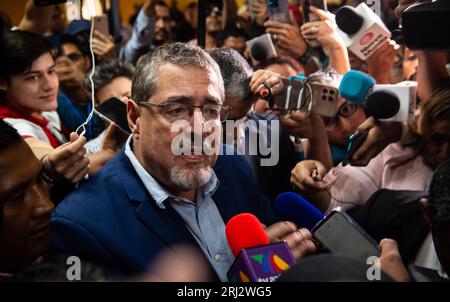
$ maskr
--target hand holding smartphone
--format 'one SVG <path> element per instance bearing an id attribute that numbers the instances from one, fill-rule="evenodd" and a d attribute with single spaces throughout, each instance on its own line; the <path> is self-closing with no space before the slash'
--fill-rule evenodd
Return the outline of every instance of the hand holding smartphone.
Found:
<path id="1" fill-rule="evenodd" d="M 94 31 L 97 31 L 101 33 L 107 37 L 109 36 L 109 24 L 107 15 L 102 15 L 98 16 L 93 16 Z"/>
<path id="2" fill-rule="evenodd" d="M 114 122 L 120 130 L 126 134 L 131 134 L 131 131 L 128 125 L 126 104 L 118 99 L 114 97 L 112 97 L 94 109 L 95 114 L 96 114 L 103 120 L 108 123 Z"/>
<path id="3" fill-rule="evenodd" d="M 322 10 L 327 10 L 327 4 L 326 0 L 302 0 L 302 7 L 304 22 L 305 23 L 313 21 L 316 21 L 320 20 L 319 17 L 312 13 L 310 13 L 309 6 L 313 6 Z"/>
<path id="4" fill-rule="evenodd" d="M 267 0 L 267 3 L 269 12 L 269 16 L 270 20 L 285 23 L 290 23 L 290 21 L 289 0 Z"/>
<path id="5" fill-rule="evenodd" d="M 367 130 L 367 129 L 355 134 L 352 134 L 349 138 L 349 143 L 348 143 L 345 157 L 342 163 L 344 167 L 345 166 L 350 162 L 356 150 L 358 150 L 365 140 L 368 134 L 369 130 Z"/>

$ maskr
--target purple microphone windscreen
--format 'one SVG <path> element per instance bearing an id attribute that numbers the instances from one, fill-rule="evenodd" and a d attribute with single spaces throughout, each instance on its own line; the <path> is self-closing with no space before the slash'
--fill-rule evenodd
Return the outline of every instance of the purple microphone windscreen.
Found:
<path id="1" fill-rule="evenodd" d="M 295 193 L 290 192 L 286 192 L 279 195 L 276 199 L 274 203 L 274 210 L 278 215 L 282 219 L 294 222 L 299 228 L 306 228 L 311 230 L 319 221 L 323 219 L 325 215 L 316 207 L 309 202 L 301 196 Z"/>
<path id="2" fill-rule="evenodd" d="M 389 91 L 385 90 L 378 90 L 373 92 L 367 97 L 365 105 L 365 111 L 367 116 L 372 116 L 377 119 L 386 119 L 390 118 L 394 116 L 399 112 L 400 106 L 400 102 L 397 96 L 393 93 Z"/>

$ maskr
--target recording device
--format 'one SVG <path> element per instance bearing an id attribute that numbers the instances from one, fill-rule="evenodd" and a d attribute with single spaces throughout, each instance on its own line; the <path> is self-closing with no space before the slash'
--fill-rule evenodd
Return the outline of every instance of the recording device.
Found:
<path id="1" fill-rule="evenodd" d="M 35 7 L 36 5 L 37 7 L 44 6 L 48 6 L 58 4 L 65 3 L 69 1 L 69 2 L 72 0 L 34 0 Z"/>
<path id="2" fill-rule="evenodd" d="M 367 60 L 382 44 L 390 39 L 391 34 L 379 16 L 372 11 L 365 3 L 361 3 L 355 8 L 347 5 L 340 8 L 336 13 L 336 22 L 338 26 L 338 31 L 341 35 L 345 44 L 356 56 L 362 60 Z"/>
<path id="3" fill-rule="evenodd" d="M 312 13 L 310 13 L 309 7 L 312 6 L 326 11 L 327 9 L 327 4 L 326 0 L 302 0 L 302 8 L 304 23 L 320 20 L 319 17 Z"/>
<path id="4" fill-rule="evenodd" d="M 301 196 L 298 194 L 291 192 L 286 192 L 279 195 L 275 200 L 273 208 L 277 215 L 284 220 L 291 221 L 295 223 L 298 228 L 306 228 L 310 230 L 322 219 L 324 218 L 324 214 L 317 208 Z"/>
<path id="5" fill-rule="evenodd" d="M 94 26 L 94 30 L 99 32 L 108 37 L 109 35 L 109 27 L 108 16 L 106 15 L 101 15 L 99 16 L 95 16 L 93 17 L 94 23 L 93 21 Z"/>
<path id="6" fill-rule="evenodd" d="M 378 119 L 393 121 L 407 122 L 413 118 L 416 102 L 417 83 L 413 81 L 405 81 L 393 85 L 389 84 L 375 85 L 375 80 L 369 75 L 359 71 L 351 70 L 345 74 L 340 84 L 339 91 L 340 95 L 347 100 L 360 105 L 364 105 L 367 116 L 373 116 Z"/>
<path id="7" fill-rule="evenodd" d="M 347 100 L 357 104 L 363 104 L 367 96 L 376 83 L 373 77 L 363 72 L 356 70 L 351 70 L 344 74 L 340 84 L 339 92 L 342 97 Z"/>
<path id="8" fill-rule="evenodd" d="M 272 41 L 270 34 L 265 34 L 258 37 L 252 39 L 246 42 L 248 48 L 250 52 L 251 59 L 255 62 L 263 62 L 268 59 L 277 56 L 277 52 L 275 47 Z"/>
<path id="9" fill-rule="evenodd" d="M 234 282 L 271 282 L 275 280 L 281 272 L 285 271 L 296 262 L 286 242 L 280 242 L 271 244 L 259 220 L 253 215 L 249 213 L 243 213 L 237 215 L 230 219 L 226 225 L 226 234 L 227 240 L 232 251 L 236 258 L 227 274 L 229 281 Z"/>
<path id="10" fill-rule="evenodd" d="M 321 19 L 316 15 L 314 13 L 310 13 L 310 6 L 314 6 L 318 8 L 323 10 L 327 10 L 327 5 L 326 0 L 302 0 L 302 8 L 304 23 L 307 23 L 313 21 L 317 21 Z M 314 40 L 308 39 L 307 41 L 310 46 L 314 48 L 315 47 L 319 47 L 320 43 L 316 40 Z"/>
<path id="11" fill-rule="evenodd" d="M 392 121 L 407 122 L 413 119 L 414 113 L 416 107 L 417 99 L 417 82 L 413 81 L 405 81 L 392 85 L 387 84 L 385 85 L 375 85 L 373 89 L 372 96 L 382 91 L 389 92 L 394 96 L 390 98 L 392 102 L 396 98 L 399 103 L 399 108 L 397 112 L 394 116 L 390 117 L 385 117 L 379 116 L 379 119 L 387 120 Z M 374 101 L 373 104 L 377 107 L 380 109 L 386 108 L 388 105 L 375 105 L 378 102 Z M 378 112 L 375 107 L 371 112 Z M 382 98 L 377 96 L 378 100 Z M 387 100 L 387 97 L 383 98 Z"/>
<path id="12" fill-rule="evenodd" d="M 338 111 L 337 104 L 339 92 L 336 88 L 322 84 L 305 81 L 297 77 L 291 77 L 288 79 L 282 77 L 284 88 L 281 93 L 272 96 L 272 100 L 269 99 L 269 106 L 277 105 L 279 109 L 285 112 L 300 110 L 309 113 L 315 113 L 325 117 L 334 117 Z"/>
<path id="13" fill-rule="evenodd" d="M 408 48 L 415 50 L 440 51 L 450 51 L 450 36 L 447 31 L 450 27 L 450 1 L 446 0 L 437 0 L 433 2 L 422 3 L 411 6 L 402 13 L 401 19 L 403 39 Z"/>
<path id="14" fill-rule="evenodd" d="M 363 131 L 356 133 L 352 134 L 349 138 L 349 141 L 347 146 L 346 153 L 342 162 L 342 165 L 345 166 L 348 164 L 353 156 L 354 152 L 359 149 L 359 148 L 363 143 L 367 137 L 369 131 L 368 129 L 364 129 Z"/>
<path id="15" fill-rule="evenodd" d="M 348 215 L 344 212 L 338 209 L 334 209 L 322 220 L 313 228 L 312 233 L 315 239 L 316 239 L 326 248 L 332 253 L 347 256 L 354 258 L 362 259 L 365 261 L 372 256 L 380 256 L 380 250 L 376 241 L 369 235 Z"/>
<path id="16" fill-rule="evenodd" d="M 269 15 L 270 20 L 285 23 L 290 23 L 289 2 L 289 0 L 267 0 L 268 9 Z"/>
<path id="17" fill-rule="evenodd" d="M 94 112 L 98 116 L 107 123 L 114 122 L 121 131 L 128 135 L 132 133 L 128 125 L 127 116 L 127 107 L 125 103 L 114 97 L 112 97 L 100 105 L 95 107 Z"/>

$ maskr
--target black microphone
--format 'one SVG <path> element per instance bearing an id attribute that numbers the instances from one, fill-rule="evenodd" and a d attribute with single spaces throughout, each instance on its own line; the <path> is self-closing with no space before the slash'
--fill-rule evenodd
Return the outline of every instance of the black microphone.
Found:
<path id="1" fill-rule="evenodd" d="M 339 28 L 348 35 L 352 35 L 358 32 L 361 28 L 364 22 L 364 18 L 351 6 L 342 6 L 336 13 L 336 22 Z"/>
<path id="2" fill-rule="evenodd" d="M 391 33 L 378 15 L 373 12 L 363 1 L 355 8 L 348 6 L 341 7 L 336 13 L 336 22 L 338 26 L 337 32 L 340 34 L 346 46 L 358 57 L 362 60 L 366 60 L 368 58 L 386 41 L 391 37 Z"/>
<path id="3" fill-rule="evenodd" d="M 250 50 L 251 55 L 256 61 L 263 62 L 269 57 L 269 51 L 263 42 L 259 42 L 259 41 L 253 44 Z"/>
<path id="4" fill-rule="evenodd" d="M 367 116 L 371 116 L 377 119 L 386 119 L 390 118 L 394 116 L 399 112 L 400 106 L 400 102 L 397 96 L 393 93 L 387 90 L 378 90 L 371 93 L 367 98 L 365 102 L 365 111 Z"/>

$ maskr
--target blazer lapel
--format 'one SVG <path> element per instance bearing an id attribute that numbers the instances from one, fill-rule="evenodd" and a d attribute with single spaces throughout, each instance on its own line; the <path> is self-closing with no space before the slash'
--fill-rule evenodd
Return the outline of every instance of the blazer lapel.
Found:
<path id="1" fill-rule="evenodd" d="M 169 246 L 181 242 L 186 242 L 195 243 L 195 240 L 190 233 L 182 219 L 175 210 L 168 206 L 164 210 L 158 207 L 145 188 L 141 180 L 135 171 L 131 163 L 125 154 L 124 149 L 120 155 L 120 159 L 116 167 L 116 171 L 127 194 L 130 202 L 136 208 L 135 212 L 142 223 L 159 237 L 164 242 Z"/>

